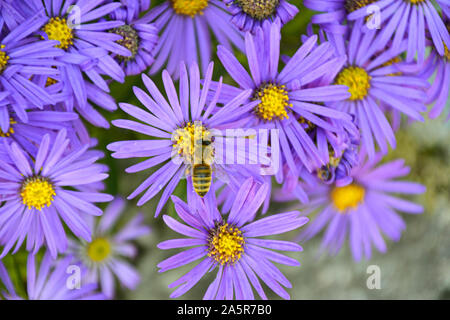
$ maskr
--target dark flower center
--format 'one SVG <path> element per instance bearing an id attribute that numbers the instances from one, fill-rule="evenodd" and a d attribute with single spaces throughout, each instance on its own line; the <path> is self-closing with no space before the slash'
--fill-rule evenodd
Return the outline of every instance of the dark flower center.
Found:
<path id="1" fill-rule="evenodd" d="M 127 61 L 134 60 L 139 48 L 139 38 L 138 33 L 132 26 L 128 25 L 124 25 L 113 29 L 109 31 L 116 34 L 117 34 L 123 37 L 123 39 L 117 41 L 117 43 L 126 48 L 133 54 L 128 57 L 121 56 L 117 56 L 118 60 L 123 61 Z"/>
<path id="2" fill-rule="evenodd" d="M 279 4 L 279 0 L 235 0 L 235 4 L 242 8 L 242 11 L 253 18 L 258 20 L 262 20 L 266 19 L 274 14 Z"/>

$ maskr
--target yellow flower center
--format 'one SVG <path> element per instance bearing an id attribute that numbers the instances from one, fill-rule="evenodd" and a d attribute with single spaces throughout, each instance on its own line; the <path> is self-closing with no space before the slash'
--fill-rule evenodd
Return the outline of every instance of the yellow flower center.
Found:
<path id="1" fill-rule="evenodd" d="M 16 124 L 17 122 L 11 118 L 10 119 L 10 124 L 9 129 L 5 134 L 1 129 L 0 127 L 0 137 L 10 137 L 11 135 L 15 133 L 13 126 L 13 124 Z"/>
<path id="2" fill-rule="evenodd" d="M 53 198 L 56 194 L 53 186 L 47 179 L 40 177 L 33 177 L 25 180 L 22 185 L 21 192 L 22 201 L 29 209 L 34 208 L 40 211 L 44 206 L 49 207 L 53 201 Z"/>
<path id="3" fill-rule="evenodd" d="M 118 60 L 128 61 L 133 60 L 138 52 L 139 48 L 139 37 L 138 33 L 132 26 L 128 25 L 124 25 L 117 28 L 112 29 L 110 32 L 117 34 L 123 37 L 122 39 L 117 41 L 117 43 L 126 48 L 133 54 L 129 57 L 121 56 L 117 56 Z"/>
<path id="4" fill-rule="evenodd" d="M 188 122 L 185 127 L 177 129 L 172 135 L 172 141 L 174 141 L 173 148 L 185 161 L 185 163 L 192 164 L 204 163 L 211 164 L 214 158 L 214 148 L 211 139 L 212 139 L 210 131 L 208 130 L 199 122 L 192 123 Z"/>
<path id="5" fill-rule="evenodd" d="M 346 212 L 350 208 L 356 209 L 360 203 L 364 200 L 365 193 L 365 189 L 358 185 L 354 184 L 350 184 L 343 187 L 334 187 L 331 193 L 331 198 L 335 207 L 342 213 Z"/>
<path id="6" fill-rule="evenodd" d="M 410 3 L 414 4 L 418 4 L 428 1 L 426 0 L 408 0 Z"/>
<path id="7" fill-rule="evenodd" d="M 262 119 L 270 121 L 276 118 L 281 120 L 289 118 L 287 113 L 288 109 L 287 108 L 292 106 L 289 101 L 289 97 L 284 85 L 276 85 L 269 83 L 260 87 L 256 92 L 254 96 L 254 100 L 258 99 L 262 102 L 258 104 L 255 109 L 256 114 Z"/>
<path id="8" fill-rule="evenodd" d="M 5 45 L 1 45 L 0 48 L 0 73 L 2 73 L 6 68 L 6 66 L 10 58 L 6 53 L 7 52 L 3 51 L 5 47 Z"/>
<path id="9" fill-rule="evenodd" d="M 274 14 L 279 4 L 279 0 L 236 0 L 235 2 L 240 8 L 241 6 L 242 11 L 253 18 L 258 20 L 262 20 L 266 19 Z"/>
<path id="10" fill-rule="evenodd" d="M 337 76 L 335 83 L 339 85 L 345 85 L 348 87 L 351 94 L 350 100 L 361 100 L 365 98 L 370 88 L 370 82 L 371 78 L 368 74 L 363 68 L 357 67 L 351 67 L 344 68 Z"/>
<path id="11" fill-rule="evenodd" d="M 51 18 L 47 24 L 43 27 L 43 31 L 46 33 L 49 40 L 56 40 L 60 42 L 60 44 L 55 46 L 65 50 L 69 48 L 73 43 L 73 34 L 72 30 L 68 25 L 65 18 L 61 19 L 59 16 L 55 18 Z"/>
<path id="12" fill-rule="evenodd" d="M 101 262 L 108 258 L 111 252 L 111 245 L 107 238 L 96 238 L 90 243 L 89 244 L 87 248 L 87 253 L 90 259 L 95 262 Z"/>
<path id="13" fill-rule="evenodd" d="M 210 231 L 209 244 L 208 256 L 214 258 L 215 262 L 216 261 L 222 265 L 227 264 L 232 264 L 239 260 L 241 256 L 244 251 L 244 247 L 245 241 L 243 237 L 242 233 L 237 227 L 231 226 L 227 223 L 224 224 L 218 224 L 215 228 Z"/>
<path id="14" fill-rule="evenodd" d="M 203 14 L 203 10 L 208 6 L 208 0 L 170 0 L 171 3 L 174 10 L 176 14 L 181 15 L 185 15 L 189 16 L 193 18 L 197 15 L 201 15 Z"/>
<path id="15" fill-rule="evenodd" d="M 344 5 L 347 12 L 348 13 L 354 12 L 355 11 L 361 8 L 371 4 L 377 1 L 378 0 L 346 0 Z"/>

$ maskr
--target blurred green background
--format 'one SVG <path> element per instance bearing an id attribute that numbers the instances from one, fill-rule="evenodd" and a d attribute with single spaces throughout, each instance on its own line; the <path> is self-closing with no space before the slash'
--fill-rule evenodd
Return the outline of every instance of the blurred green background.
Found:
<path id="1" fill-rule="evenodd" d="M 450 211 L 449 186 L 450 164 L 449 124 L 443 115 L 438 119 L 410 125 L 404 123 L 397 135 L 397 149 L 390 152 L 386 159 L 404 158 L 412 170 L 408 179 L 426 185 L 427 193 L 414 199 L 426 207 L 423 215 L 409 216 L 403 215 L 408 226 L 399 243 L 388 243 L 388 251 L 385 255 L 375 251 L 372 260 L 354 263 L 346 245 L 336 257 L 317 256 L 320 237 L 303 244 L 304 252 L 289 255 L 300 260 L 302 267 L 279 267 L 292 283 L 293 288 L 288 290 L 292 299 L 450 299 Z M 152 227 L 152 234 L 138 241 L 139 253 L 135 263 L 142 276 L 142 282 L 136 291 L 119 290 L 118 299 L 168 299 L 171 291 L 167 286 L 193 267 L 194 263 L 179 269 L 159 274 L 156 264 L 179 251 L 175 250 L 163 251 L 156 248 L 157 243 L 178 236 L 164 225 L 161 218 L 153 218 L 159 196 L 138 209 L 135 200 L 129 201 L 126 215 L 130 217 L 137 211 L 145 213 L 147 224 Z M 88 126 L 92 136 L 99 140 L 99 149 L 105 151 L 105 158 L 101 161 L 110 167 L 110 176 L 106 183 L 108 193 L 127 197 L 154 169 L 135 174 L 125 174 L 124 169 L 139 160 L 113 160 L 106 148 L 109 143 L 120 140 L 137 139 L 142 137 L 127 130 L 112 127 L 108 130 Z M 282 29 L 282 41 L 281 50 L 283 54 L 293 54 L 300 44 L 300 35 L 304 33 L 312 12 L 304 8 L 298 0 L 292 2 L 300 7 L 300 13 Z M 139 76 L 128 77 L 125 84 L 111 83 L 111 93 L 118 102 L 126 102 L 140 106 L 132 91 L 133 86 L 143 86 Z M 381 270 L 381 290 L 369 290 L 365 284 L 369 275 L 366 271 L 369 265 L 378 265 Z M 201 299 L 215 273 L 206 276 L 189 292 L 182 297 L 186 299 Z M 16 264 L 20 278 L 24 278 L 25 255 L 17 255 L 13 260 L 8 257 L 7 264 L 11 269 Z M 128 118 L 120 109 L 111 114 L 103 113 L 108 120 Z M 215 66 L 214 79 L 226 74 L 215 56 Z M 162 213 L 174 216 L 173 204 L 168 203 Z M 175 193 L 184 199 L 185 182 L 178 186 Z M 285 208 L 273 203 L 269 213 L 283 212 Z M 292 240 L 298 233 L 292 232 L 278 239 Z M 151 77 L 162 89 L 161 76 Z M 268 298 L 279 299 L 267 287 Z M 236 56 L 245 64 L 242 53 Z M 231 79 L 226 76 L 223 81 L 231 83 Z M 296 206 L 292 203 L 285 206 Z"/>

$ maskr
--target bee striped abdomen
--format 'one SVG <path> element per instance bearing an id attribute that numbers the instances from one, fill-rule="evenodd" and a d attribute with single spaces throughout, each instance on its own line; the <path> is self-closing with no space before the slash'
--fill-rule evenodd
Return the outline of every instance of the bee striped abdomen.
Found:
<path id="1" fill-rule="evenodd" d="M 206 164 L 197 164 L 199 165 L 194 165 L 192 171 L 192 177 L 193 187 L 195 191 L 200 197 L 204 197 L 206 195 L 210 188 L 212 179 L 212 170 L 210 166 Z"/>

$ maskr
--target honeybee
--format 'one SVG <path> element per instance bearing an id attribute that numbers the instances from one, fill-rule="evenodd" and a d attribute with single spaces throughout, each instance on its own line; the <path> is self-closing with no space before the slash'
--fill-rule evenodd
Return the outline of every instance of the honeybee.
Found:
<path id="1" fill-rule="evenodd" d="M 330 164 L 323 166 L 319 169 L 317 170 L 317 174 L 318 178 L 326 183 L 330 181 L 333 177 L 333 174 L 329 165 Z"/>
<path id="2" fill-rule="evenodd" d="M 202 198 L 207 194 L 210 188 L 212 180 L 212 166 L 208 162 L 210 161 L 211 145 L 211 141 L 207 140 L 201 140 L 201 142 L 196 141 L 196 145 L 201 146 L 202 156 L 201 158 L 202 160 L 200 164 L 195 164 L 191 165 L 191 172 L 193 187 L 195 192 Z"/>
<path id="3" fill-rule="evenodd" d="M 199 196 L 203 198 L 208 192 L 210 188 L 212 180 L 212 168 L 209 164 L 201 163 L 203 164 L 192 165 L 192 181 L 194 190 Z"/>
<path id="4" fill-rule="evenodd" d="M 338 157 L 330 156 L 330 158 L 329 163 L 323 166 L 319 169 L 317 171 L 317 175 L 319 179 L 326 183 L 330 183 L 334 181 L 335 175 L 335 171 L 338 166 L 340 162 L 340 158 Z"/>

